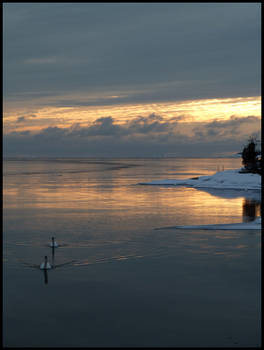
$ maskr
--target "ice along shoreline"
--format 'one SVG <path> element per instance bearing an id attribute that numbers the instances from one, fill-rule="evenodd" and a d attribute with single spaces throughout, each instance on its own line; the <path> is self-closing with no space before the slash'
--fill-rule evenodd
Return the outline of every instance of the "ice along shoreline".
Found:
<path id="1" fill-rule="evenodd" d="M 214 174 L 209 176 L 202 176 L 194 178 L 184 179 L 169 179 L 157 180 L 146 182 L 138 183 L 141 185 L 182 186 L 197 188 L 227 189 L 248 190 L 254 190 L 261 191 L 261 177 L 259 174 L 247 173 L 240 173 L 241 169 L 236 169 L 234 170 L 227 170 L 220 172 Z"/>

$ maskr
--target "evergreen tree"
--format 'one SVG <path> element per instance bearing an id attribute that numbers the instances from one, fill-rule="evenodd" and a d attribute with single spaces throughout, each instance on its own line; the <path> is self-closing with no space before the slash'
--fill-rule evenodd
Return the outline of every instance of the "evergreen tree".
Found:
<path id="1" fill-rule="evenodd" d="M 256 141 L 254 137 L 250 137 L 248 145 L 244 147 L 244 148 L 242 152 L 242 163 L 247 171 L 248 172 L 257 173 L 261 173 L 261 166 L 260 151 L 256 150 Z"/>

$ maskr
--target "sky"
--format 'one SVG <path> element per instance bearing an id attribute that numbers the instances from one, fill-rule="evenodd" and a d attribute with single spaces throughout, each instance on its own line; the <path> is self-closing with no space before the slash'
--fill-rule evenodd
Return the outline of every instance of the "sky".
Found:
<path id="1" fill-rule="evenodd" d="M 109 157 L 156 157 L 173 156 L 196 157 L 227 156 L 240 151 L 250 136 L 255 135 L 259 138 L 261 126 L 261 3 L 75 3 L 3 3 L 3 134 L 4 156 Z"/>

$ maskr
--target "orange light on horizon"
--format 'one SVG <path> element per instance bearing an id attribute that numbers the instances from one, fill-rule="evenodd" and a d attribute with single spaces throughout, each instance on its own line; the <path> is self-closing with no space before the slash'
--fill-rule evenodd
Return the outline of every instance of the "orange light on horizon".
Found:
<path id="1" fill-rule="evenodd" d="M 68 128 L 77 123 L 81 127 L 85 127 L 89 126 L 97 119 L 110 116 L 114 119 L 115 123 L 122 124 L 139 116 L 146 117 L 153 113 L 161 116 L 166 120 L 172 120 L 177 117 L 179 123 L 200 122 L 207 122 L 215 120 L 227 120 L 232 116 L 246 117 L 249 116 L 261 117 L 261 96 L 254 97 L 221 98 L 194 100 L 189 100 L 177 102 L 144 103 L 138 104 L 121 104 L 97 106 L 59 107 L 47 107 L 32 111 L 20 109 L 12 112 L 8 111 L 4 112 L 4 133 L 8 133 L 14 131 L 20 131 L 29 130 L 34 132 L 49 127 L 53 127 Z M 18 120 L 23 116 L 22 120 Z"/>

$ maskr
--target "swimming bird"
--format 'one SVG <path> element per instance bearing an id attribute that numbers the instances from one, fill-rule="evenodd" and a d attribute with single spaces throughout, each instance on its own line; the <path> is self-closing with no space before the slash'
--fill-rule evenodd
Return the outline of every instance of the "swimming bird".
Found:
<path id="1" fill-rule="evenodd" d="M 55 248 L 59 246 L 55 240 L 53 236 L 52 238 L 52 242 L 50 243 L 50 247 Z"/>
<path id="2" fill-rule="evenodd" d="M 47 256 L 45 256 L 45 260 L 42 264 L 41 262 L 40 269 L 45 270 L 53 268 L 52 267 L 48 261 Z"/>

